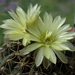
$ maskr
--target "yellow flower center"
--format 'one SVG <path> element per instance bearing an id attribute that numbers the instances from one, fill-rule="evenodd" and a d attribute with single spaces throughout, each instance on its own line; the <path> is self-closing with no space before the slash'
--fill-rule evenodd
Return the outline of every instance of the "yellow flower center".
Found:
<path id="1" fill-rule="evenodd" d="M 41 40 L 44 45 L 46 46 L 50 46 L 55 40 L 55 38 L 51 31 L 45 31 L 47 32 L 43 35 L 42 36 Z"/>

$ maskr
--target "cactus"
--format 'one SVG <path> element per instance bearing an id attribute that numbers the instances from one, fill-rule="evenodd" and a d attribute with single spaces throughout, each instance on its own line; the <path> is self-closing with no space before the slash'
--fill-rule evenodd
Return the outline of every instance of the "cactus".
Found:
<path id="1" fill-rule="evenodd" d="M 35 60 L 31 57 L 31 54 L 25 56 L 21 56 L 20 57 L 19 52 L 21 48 L 22 50 L 23 46 L 20 42 L 10 42 L 4 45 L 2 45 L 0 52 L 0 73 L 4 75 L 22 75 L 23 74 L 28 75 L 28 74 L 30 70 L 34 65 L 32 64 L 35 63 L 31 60 Z"/>
<path id="2" fill-rule="evenodd" d="M 39 67 L 36 67 L 34 57 L 34 52 L 32 52 L 27 55 L 23 56 L 19 55 L 19 51 L 24 47 L 20 41 L 13 42 L 11 41 L 9 42 L 8 43 L 1 46 L 0 49 L 0 74 L 3 75 L 60 75 L 58 74 L 62 75 L 66 75 L 64 74 L 68 75 L 72 75 L 75 74 L 73 70 L 74 70 L 75 66 L 74 67 L 75 62 L 74 64 L 75 58 L 74 60 L 75 56 L 75 52 L 71 53 L 73 52 L 68 52 L 67 50 L 66 54 L 67 58 L 68 56 L 69 63 L 67 64 L 63 64 L 59 59 L 56 65 L 55 65 L 51 63 L 50 62 L 50 66 L 46 69 L 44 67 L 42 63 Z"/>
<path id="3" fill-rule="evenodd" d="M 19 52 L 21 48 L 22 50 L 23 46 L 20 42 L 9 42 L 11 43 L 6 44 L 1 47 L 0 54 L 0 74 L 3 75 L 28 75 L 34 72 L 33 68 L 35 67 L 34 60 L 31 54 L 29 54 L 25 56 L 21 56 L 20 57 Z"/>
<path id="4" fill-rule="evenodd" d="M 54 22 L 52 15 L 47 13 L 44 14 L 44 23 L 42 20 L 39 15 L 40 11 L 39 12 L 40 6 L 38 7 L 37 3 L 34 7 L 31 4 L 27 12 L 27 15 L 23 10 L 23 9 L 18 6 L 16 10 L 16 13 L 12 11 L 10 12 L 9 13 L 13 19 L 9 19 L 4 21 L 3 20 L 4 24 L 0 26 L 0 27 L 5 29 L 4 33 L 5 35 L 4 43 L 0 48 L 0 74 L 3 75 L 70 75 L 68 74 L 73 75 L 74 73 L 74 65 L 75 63 L 73 63 L 75 60 L 75 52 L 68 52 L 71 51 L 75 51 L 75 46 L 73 46 L 69 40 L 73 39 L 75 33 L 73 32 L 68 31 L 71 29 L 70 25 L 67 24 L 67 25 L 62 26 L 66 19 L 59 16 L 55 17 Z M 74 40 L 71 42 L 74 43 Z M 65 51 L 65 50 L 69 50 L 70 51 Z M 69 59 L 70 60 L 69 63 L 68 62 Z M 67 58 L 65 57 L 67 56 Z M 67 64 L 64 64 L 65 63 Z"/>

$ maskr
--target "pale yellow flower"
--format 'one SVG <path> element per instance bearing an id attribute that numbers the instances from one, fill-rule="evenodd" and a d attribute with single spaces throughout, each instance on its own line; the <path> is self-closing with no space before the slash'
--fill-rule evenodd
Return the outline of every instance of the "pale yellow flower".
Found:
<path id="1" fill-rule="evenodd" d="M 74 51 L 75 49 L 75 48 L 68 40 L 72 39 L 75 34 L 74 32 L 69 32 L 67 31 L 71 29 L 70 25 L 66 24 L 67 25 L 63 25 L 66 19 L 65 18 L 61 18 L 60 16 L 55 17 L 54 21 L 53 18 L 51 14 L 45 13 L 44 16 L 43 22 L 42 19 L 40 17 L 37 19 L 36 24 L 28 28 L 28 30 L 31 34 L 31 40 L 35 42 L 34 43 L 27 46 L 27 48 L 25 48 L 22 50 L 21 50 L 20 54 L 23 55 L 25 55 L 32 51 L 36 50 L 37 48 L 38 52 L 36 56 L 36 57 L 35 61 L 37 67 L 38 66 L 42 63 L 44 57 L 49 60 L 53 63 L 56 64 L 57 59 L 56 56 L 57 55 L 60 60 L 64 63 L 67 63 L 67 60 L 65 56 L 61 51 L 67 50 L 72 51 Z"/>
<path id="2" fill-rule="evenodd" d="M 13 19 L 8 19 L 4 21 L 3 20 L 4 24 L 0 26 L 2 28 L 7 29 L 4 31 L 5 37 L 5 38 L 9 38 L 11 40 L 18 40 L 23 39 L 23 45 L 27 45 L 25 44 L 29 43 L 29 35 L 26 31 L 27 27 L 26 29 L 26 15 L 22 8 L 18 7 L 17 6 L 16 13 L 12 11 L 9 11 L 9 13 Z"/>
<path id="3" fill-rule="evenodd" d="M 27 25 L 32 25 L 36 20 L 39 15 L 40 11 L 39 12 L 40 6 L 38 7 L 37 3 L 34 7 L 30 4 L 29 8 L 28 9 L 27 13 L 26 14 L 22 8 L 18 6 L 16 10 L 16 14 L 14 11 L 10 10 L 12 11 L 9 11 L 10 16 L 14 19 L 8 19 L 4 21 L 3 20 L 4 24 L 0 26 L 2 28 L 7 29 L 4 31 L 5 37 L 5 38 L 9 38 L 11 40 L 16 40 L 14 41 L 22 39 L 24 40 L 22 42 L 25 47 L 29 42 L 30 44 L 30 35 L 27 31 Z"/>

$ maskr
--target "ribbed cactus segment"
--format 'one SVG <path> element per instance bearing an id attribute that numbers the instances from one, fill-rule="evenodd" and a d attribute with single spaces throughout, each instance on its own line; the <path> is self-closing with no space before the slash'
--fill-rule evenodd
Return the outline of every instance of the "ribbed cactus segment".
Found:
<path id="1" fill-rule="evenodd" d="M 33 63 L 33 59 L 30 55 L 30 54 L 25 56 L 21 56 L 20 57 L 19 52 L 23 47 L 23 45 L 19 42 L 10 42 L 6 44 L 4 44 L 4 45 L 0 47 L 0 74 L 3 75 L 9 75 L 7 74 L 14 75 L 20 75 L 24 74 L 28 75 L 30 70 Z M 35 65 L 35 64 L 34 63 L 34 65 Z"/>

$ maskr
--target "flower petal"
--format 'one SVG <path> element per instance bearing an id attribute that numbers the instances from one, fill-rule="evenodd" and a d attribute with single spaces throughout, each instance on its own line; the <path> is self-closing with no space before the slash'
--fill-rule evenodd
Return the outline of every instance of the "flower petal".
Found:
<path id="1" fill-rule="evenodd" d="M 57 28 L 58 28 L 62 27 L 60 26 L 63 25 L 64 21 L 65 23 L 66 18 L 62 18 L 59 23 L 59 24 Z"/>
<path id="2" fill-rule="evenodd" d="M 11 34 L 6 34 L 8 33 L 10 32 L 8 31 L 7 33 L 3 32 L 7 35 L 5 35 L 5 38 L 9 38 L 11 40 L 18 40 L 23 38 L 24 36 L 24 34 L 20 33 L 22 34 L 15 33 L 14 34 L 12 30 Z M 12 35 L 12 33 L 13 33 L 13 34 Z"/>
<path id="3" fill-rule="evenodd" d="M 59 43 L 54 43 L 51 47 L 55 49 L 56 50 L 61 51 L 66 50 L 70 50 L 70 48 L 64 44 L 61 43 L 57 44 Z"/>
<path id="4" fill-rule="evenodd" d="M 75 51 L 75 46 L 68 41 L 68 42 L 63 43 L 65 44 L 71 49 L 68 51 Z"/>
<path id="5" fill-rule="evenodd" d="M 34 24 L 35 25 L 28 26 L 28 31 L 32 34 L 38 38 L 40 37 L 41 33 L 36 25 Z"/>
<path id="6" fill-rule="evenodd" d="M 27 43 L 28 42 L 26 38 L 25 39 L 24 37 L 22 42 L 25 47 Z"/>
<path id="7" fill-rule="evenodd" d="M 62 18 L 61 20 L 60 16 L 58 16 L 54 19 L 53 24 L 53 29 L 51 30 L 55 31 L 62 26 L 66 19 L 67 18 Z"/>
<path id="8" fill-rule="evenodd" d="M 63 63 L 67 63 L 68 61 L 66 57 L 62 52 L 54 50 L 54 51 L 58 57 Z"/>
<path id="9" fill-rule="evenodd" d="M 48 59 L 44 57 L 43 62 L 44 69 L 45 67 L 47 69 L 51 64 L 51 63 Z"/>
<path id="10" fill-rule="evenodd" d="M 25 26 L 26 20 L 26 14 L 21 7 L 18 6 L 16 10 L 16 13 L 12 10 L 8 12 L 13 19 L 18 23 L 23 26 Z"/>
<path id="11" fill-rule="evenodd" d="M 69 24 L 65 24 L 67 25 L 64 25 L 61 27 L 57 29 L 56 34 L 57 35 L 61 34 L 66 31 L 70 30 L 71 28 Z"/>
<path id="12" fill-rule="evenodd" d="M 21 21 L 20 23 L 18 16 L 14 13 L 15 12 L 11 10 L 11 11 L 8 12 L 13 19 L 17 22 L 21 24 Z"/>
<path id="13" fill-rule="evenodd" d="M 33 41 L 40 42 L 40 39 L 35 36 L 30 34 L 30 40 Z"/>
<path id="14" fill-rule="evenodd" d="M 46 25 L 45 28 L 46 30 L 50 30 L 52 23 L 53 19 L 52 15 L 47 13 L 48 12 L 45 12 L 44 17 L 44 25 Z"/>
<path id="15" fill-rule="evenodd" d="M 30 5 L 27 12 L 27 23 L 28 25 L 32 25 L 36 20 L 38 16 L 40 13 L 40 5 L 39 7 L 37 3 L 35 6 L 32 6 L 30 3 Z"/>
<path id="16" fill-rule="evenodd" d="M 61 17 L 60 16 L 56 16 L 52 24 L 52 31 L 54 31 L 54 28 L 56 30 L 59 24 L 57 23 L 60 21 Z"/>
<path id="17" fill-rule="evenodd" d="M 43 47 L 45 57 L 48 59 L 50 58 L 50 48 L 48 47 Z"/>
<path id="18" fill-rule="evenodd" d="M 71 36 L 61 36 L 58 38 L 62 39 L 63 37 L 63 40 L 69 40 L 75 38 Z"/>
<path id="19" fill-rule="evenodd" d="M 50 51 L 49 55 L 50 53 L 50 58 L 49 59 L 52 63 L 56 64 L 56 58 L 55 54 L 51 48 L 50 47 Z"/>
<path id="20" fill-rule="evenodd" d="M 59 37 L 64 37 L 62 38 L 66 37 L 70 37 L 71 35 L 71 37 L 75 35 L 75 33 L 74 32 L 70 32 L 66 34 Z"/>
<path id="21" fill-rule="evenodd" d="M 42 44 L 36 43 L 29 45 L 25 48 L 24 48 L 20 51 L 20 55 L 25 55 L 30 52 L 33 51 L 38 48 L 42 46 Z"/>
<path id="22" fill-rule="evenodd" d="M 39 16 L 36 23 L 36 24 L 38 28 L 40 31 L 41 32 L 45 32 L 46 29 L 42 20 Z"/>
<path id="23" fill-rule="evenodd" d="M 43 48 L 41 46 L 40 50 L 39 50 L 35 60 L 35 63 L 37 67 L 42 63 L 44 55 L 43 54 Z"/>
<path id="24" fill-rule="evenodd" d="M 51 45 L 52 48 L 56 50 L 63 51 L 63 49 L 62 48 L 58 46 L 58 44 L 53 43 L 55 44 Z"/>
<path id="25" fill-rule="evenodd" d="M 20 24 L 11 19 L 9 19 L 2 22 L 6 23 L 0 26 L 0 27 L 6 29 L 14 29 L 12 30 L 18 29 L 22 31 L 25 31 L 26 25 L 24 23 L 25 26 L 24 27 Z"/>
<path id="26" fill-rule="evenodd" d="M 8 30 L 3 33 L 6 34 L 17 34 L 15 35 L 19 34 L 18 35 L 24 34 L 24 33 L 16 29 L 14 31 L 12 30 Z"/>

